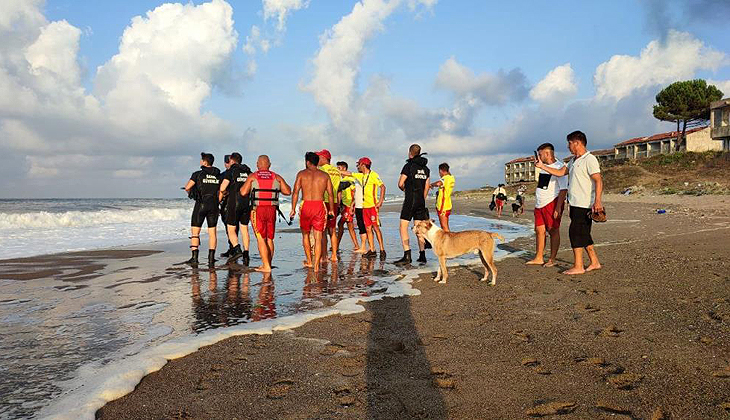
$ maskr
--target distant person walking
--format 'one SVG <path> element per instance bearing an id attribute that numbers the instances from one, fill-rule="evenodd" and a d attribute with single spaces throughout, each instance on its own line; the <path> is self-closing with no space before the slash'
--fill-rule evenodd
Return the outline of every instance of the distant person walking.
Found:
<path id="1" fill-rule="evenodd" d="M 291 194 L 291 188 L 281 176 L 270 170 L 271 163 L 268 155 L 260 155 L 257 160 L 257 171 L 249 175 L 239 192 L 242 197 L 251 194 L 252 205 L 251 220 L 256 237 L 260 256 L 263 263 L 255 271 L 268 272 L 272 270 L 272 262 L 275 249 L 274 245 L 275 229 L 280 193 L 287 196 Z"/>
<path id="2" fill-rule="evenodd" d="M 430 183 L 430 171 L 427 166 L 428 160 L 422 155 L 420 145 L 412 144 L 409 148 L 407 161 L 401 171 L 398 186 L 405 194 L 400 216 L 400 235 L 404 253 L 403 257 L 395 261 L 396 265 L 410 264 L 412 260 L 410 245 L 410 233 L 408 227 L 411 220 L 429 220 L 429 214 L 425 202 Z M 426 263 L 424 238 L 418 238 L 419 252 L 418 263 Z"/>
<path id="3" fill-rule="evenodd" d="M 214 155 L 207 153 L 201 153 L 200 170 L 193 173 L 184 188 L 189 195 L 196 200 L 191 219 L 191 257 L 186 263 L 197 266 L 200 243 L 200 233 L 204 220 L 207 224 L 209 239 L 209 246 L 208 261 L 211 266 L 215 261 L 215 251 L 217 244 L 216 230 L 219 214 L 219 205 L 218 194 L 220 182 L 220 170 L 212 166 L 214 162 Z"/>
<path id="4" fill-rule="evenodd" d="M 505 187 L 504 189 L 504 184 L 498 184 L 498 186 L 493 192 L 492 199 L 496 206 L 497 217 L 501 217 L 502 212 L 504 204 L 507 199 L 507 193 Z"/>
<path id="5" fill-rule="evenodd" d="M 525 264 L 532 265 L 543 265 L 547 267 L 555 266 L 555 260 L 560 244 L 560 225 L 565 201 L 568 191 L 568 176 L 554 176 L 548 172 L 541 169 L 538 176 L 534 214 L 534 221 L 536 236 L 536 248 L 535 257 Z M 554 157 L 554 146 L 549 143 L 544 143 L 537 148 L 540 160 L 549 167 L 558 170 L 562 169 L 565 165 Z M 544 262 L 543 255 L 546 242 L 546 231 L 550 236 L 550 256 L 547 262 Z"/>
<path id="6" fill-rule="evenodd" d="M 539 156 L 535 166 L 555 176 L 563 176 L 567 174 L 569 178 L 568 189 L 568 199 L 570 207 L 570 222 L 569 235 L 574 255 L 574 266 L 563 273 L 568 275 L 580 274 L 601 268 L 591 234 L 592 219 L 591 212 L 604 212 L 601 199 L 603 187 L 599 163 L 596 157 L 586 150 L 587 139 L 584 133 L 580 131 L 574 131 L 567 136 L 568 147 L 573 156 L 566 166 L 559 169 L 553 168 L 543 162 Z M 583 248 L 588 254 L 591 263 L 584 268 L 583 261 Z"/>
<path id="7" fill-rule="evenodd" d="M 319 272 L 323 248 L 322 237 L 326 228 L 328 219 L 334 218 L 334 204 L 335 196 L 329 176 L 317 167 L 320 159 L 315 152 L 307 152 L 305 156 L 305 164 L 306 168 L 298 173 L 295 180 L 292 197 L 292 208 L 290 214 L 291 219 L 295 216 L 300 190 L 303 200 L 299 218 L 302 237 L 302 242 L 306 258 L 303 264 L 306 267 L 313 268 L 315 272 Z M 314 229 L 314 260 L 312 260 L 312 246 L 310 240 L 310 233 Z M 327 203 L 322 200 L 326 195 Z"/>
<path id="8" fill-rule="evenodd" d="M 438 188 L 436 203 L 436 209 L 441 227 L 444 231 L 449 232 L 449 220 L 452 208 L 452 202 L 451 197 L 455 184 L 455 178 L 450 172 L 450 166 L 446 163 L 439 164 L 439 171 L 440 179 L 434 183 L 430 184 L 430 188 Z"/>

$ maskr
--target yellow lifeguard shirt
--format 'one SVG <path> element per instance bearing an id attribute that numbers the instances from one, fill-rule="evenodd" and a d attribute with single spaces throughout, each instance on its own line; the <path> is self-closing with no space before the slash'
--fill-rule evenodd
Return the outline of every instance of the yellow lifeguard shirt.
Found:
<path id="1" fill-rule="evenodd" d="M 455 179 L 453 175 L 447 173 L 441 180 L 442 184 L 439 188 L 437 198 L 437 211 L 442 212 L 447 211 L 452 209 L 452 204 L 451 197 L 455 184 Z"/>
<path id="2" fill-rule="evenodd" d="M 337 193 L 341 179 L 341 175 L 337 167 L 330 164 L 326 164 L 319 167 L 319 169 L 328 174 L 330 178 L 332 183 L 334 196 L 333 199 L 334 203 L 337 204 Z M 326 191 L 325 191 L 323 200 L 324 199 L 325 203 L 328 203 L 328 195 Z"/>
<path id="3" fill-rule="evenodd" d="M 360 182 L 363 188 L 363 208 L 371 208 L 375 207 L 378 201 L 377 196 L 377 190 L 383 183 L 379 176 L 376 172 L 371 170 L 368 174 L 358 173 L 352 173 L 352 176 Z"/>

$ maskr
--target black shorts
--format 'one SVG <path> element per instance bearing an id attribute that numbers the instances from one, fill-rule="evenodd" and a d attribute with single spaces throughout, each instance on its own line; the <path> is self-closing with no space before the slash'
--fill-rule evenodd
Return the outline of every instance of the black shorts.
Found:
<path id="1" fill-rule="evenodd" d="M 356 208 L 355 211 L 355 216 L 358 229 L 360 235 L 366 234 L 366 227 L 364 222 L 363 209 L 361 208 Z"/>
<path id="2" fill-rule="evenodd" d="M 430 216 L 427 208 L 424 202 L 424 205 L 415 205 L 415 206 L 408 202 L 404 202 L 400 215 L 400 219 L 408 221 L 415 220 L 429 220 Z"/>
<path id="3" fill-rule="evenodd" d="M 228 199 L 227 205 L 223 220 L 226 225 L 234 226 L 238 226 L 239 223 L 243 225 L 248 225 L 250 221 L 251 210 L 249 206 L 245 205 L 242 201 L 232 200 Z"/>
<path id="4" fill-rule="evenodd" d="M 571 205 L 569 213 L 571 221 L 569 228 L 569 236 L 572 248 L 584 248 L 591 245 L 594 243 L 591 236 L 592 219 L 590 217 L 591 208 L 583 208 L 572 206 Z"/>
<path id="5" fill-rule="evenodd" d="M 191 226 L 201 228 L 204 221 L 207 221 L 207 228 L 215 228 L 217 225 L 219 214 L 219 202 L 211 200 L 209 201 L 196 201 L 191 218 Z"/>

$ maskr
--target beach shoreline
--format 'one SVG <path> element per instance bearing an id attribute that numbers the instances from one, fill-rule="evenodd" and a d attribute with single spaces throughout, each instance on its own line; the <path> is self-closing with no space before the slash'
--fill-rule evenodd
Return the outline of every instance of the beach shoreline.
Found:
<path id="1" fill-rule="evenodd" d="M 425 273 L 412 285 L 422 292 L 418 297 L 389 298 L 364 304 L 364 313 L 316 319 L 292 330 L 264 336 L 243 336 L 227 339 L 167 363 L 162 369 L 145 377 L 131 394 L 108 403 L 96 413 L 98 418 L 386 418 L 478 418 L 520 418 L 541 413 L 565 413 L 564 418 L 700 418 L 720 418 L 730 397 L 726 373 L 730 367 L 730 329 L 728 239 L 730 223 L 724 203 L 717 204 L 718 212 L 703 216 L 705 208 L 656 214 L 656 204 L 605 199 L 610 222 L 595 227 L 598 251 L 605 269 L 588 275 L 569 278 L 558 273 L 571 259 L 564 239 L 557 269 L 525 268 L 524 257 L 500 260 L 497 286 L 491 288 L 477 281 L 482 269 L 472 266 L 453 269 L 448 286 L 433 284 Z M 484 202 L 454 202 L 462 213 L 478 215 L 484 211 Z M 532 250 L 534 238 L 521 238 L 505 246 L 515 250 Z M 532 219 L 528 211 L 520 218 L 524 224 Z"/>

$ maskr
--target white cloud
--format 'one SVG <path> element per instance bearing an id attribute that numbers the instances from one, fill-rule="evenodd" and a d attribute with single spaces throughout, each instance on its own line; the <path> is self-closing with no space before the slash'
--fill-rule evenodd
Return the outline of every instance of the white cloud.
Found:
<path id="1" fill-rule="evenodd" d="M 730 80 L 721 81 L 713 80 L 707 80 L 708 85 L 713 85 L 717 87 L 723 94 L 723 98 L 725 98 L 730 97 Z"/>
<path id="2" fill-rule="evenodd" d="M 309 7 L 309 0 L 263 0 L 263 11 L 265 20 L 274 19 L 277 21 L 277 31 L 284 31 L 286 26 L 286 20 L 289 14 L 290 14 L 294 11 Z"/>
<path id="3" fill-rule="evenodd" d="M 573 70 L 569 62 L 553 69 L 539 82 L 530 90 L 530 97 L 534 100 L 543 103 L 556 104 L 560 104 L 569 99 L 575 96 L 578 90 Z"/>
<path id="4" fill-rule="evenodd" d="M 610 97 L 616 99 L 624 98 L 637 89 L 675 82 L 679 80 L 691 78 L 699 70 L 715 70 L 719 67 L 728 63 L 728 57 L 724 53 L 707 46 L 701 41 L 695 38 L 691 34 L 672 30 L 668 34 L 664 43 L 658 40 L 651 41 L 641 52 L 639 56 L 617 55 L 597 67 L 594 79 L 597 97 Z"/>
<path id="5" fill-rule="evenodd" d="M 451 57 L 441 66 L 436 78 L 436 85 L 454 92 L 457 96 L 472 99 L 476 99 L 488 105 L 505 105 L 511 102 L 519 102 L 527 96 L 528 91 L 526 78 L 520 69 L 514 69 L 508 72 L 501 70 L 495 74 L 487 73 L 476 74 L 470 69 L 457 62 L 455 58 Z"/>

